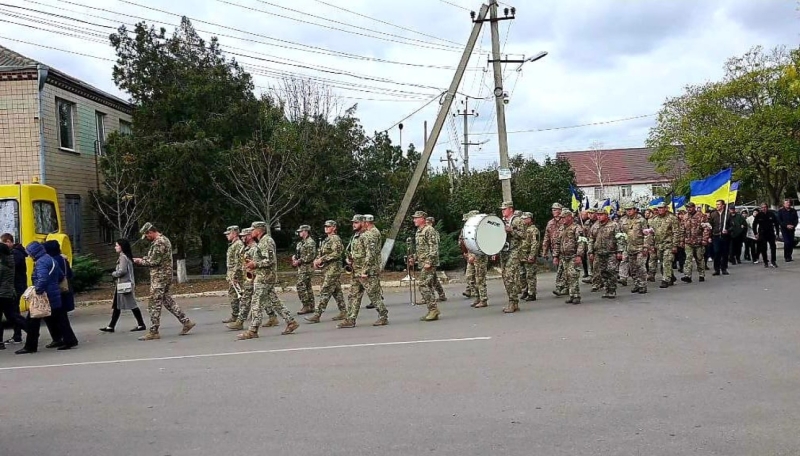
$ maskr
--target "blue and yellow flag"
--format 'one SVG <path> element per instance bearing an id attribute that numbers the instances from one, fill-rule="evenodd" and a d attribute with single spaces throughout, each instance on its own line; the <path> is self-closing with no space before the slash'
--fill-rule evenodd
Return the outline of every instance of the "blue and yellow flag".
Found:
<path id="1" fill-rule="evenodd" d="M 659 197 L 650 201 L 648 205 L 649 208 L 654 208 L 659 204 L 663 202 L 664 202 L 664 197 Z"/>
<path id="2" fill-rule="evenodd" d="M 727 168 L 713 175 L 701 180 L 691 181 L 690 185 L 691 193 L 691 201 L 697 204 L 706 204 L 713 207 L 717 200 L 728 201 L 731 188 L 732 168 Z"/>
<path id="3" fill-rule="evenodd" d="M 611 210 L 612 212 L 611 199 L 609 198 L 607 198 L 603 203 L 601 207 L 601 210 L 603 210 L 607 213 L 610 214 Z"/>
<path id="4" fill-rule="evenodd" d="M 740 185 L 740 181 L 737 181 L 732 183 L 730 187 L 730 191 L 728 201 L 728 203 L 735 204 L 736 201 L 738 196 L 738 192 Z"/>
<path id="5" fill-rule="evenodd" d="M 678 197 L 673 197 L 672 200 L 672 204 L 673 212 L 677 213 L 679 211 L 686 208 L 685 207 L 685 206 L 687 202 L 687 198 L 684 196 L 680 196 Z"/>
<path id="6" fill-rule="evenodd" d="M 574 211 L 578 211 L 581 207 L 581 203 L 576 189 L 571 185 L 570 184 L 571 200 L 571 209 Z"/>

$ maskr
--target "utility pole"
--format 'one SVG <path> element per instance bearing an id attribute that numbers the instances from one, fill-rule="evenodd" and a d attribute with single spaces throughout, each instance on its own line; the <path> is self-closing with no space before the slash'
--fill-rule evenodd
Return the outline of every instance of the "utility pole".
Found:
<path id="1" fill-rule="evenodd" d="M 448 149 L 446 152 L 446 158 L 440 158 L 440 162 L 447 162 L 448 175 L 449 179 L 450 189 L 450 193 L 452 194 L 454 190 L 454 183 L 456 166 L 455 163 L 456 159 L 453 158 L 453 151 Z"/>
<path id="2" fill-rule="evenodd" d="M 511 16 L 509 16 L 509 8 L 504 9 L 505 17 L 501 18 L 498 17 L 498 4 L 497 0 L 491 0 L 490 7 L 490 22 L 492 45 L 492 59 L 489 61 L 493 64 L 494 80 L 495 85 L 494 92 L 497 115 L 497 123 L 500 161 L 499 178 L 501 181 L 503 201 L 512 201 L 511 190 L 511 173 L 509 167 L 507 132 L 504 106 L 507 101 L 507 95 L 503 89 L 502 62 L 500 54 L 500 43 L 498 22 L 502 20 L 511 20 L 515 18 L 515 8 L 510 8 Z"/>
<path id="3" fill-rule="evenodd" d="M 468 121 L 467 117 L 472 116 L 478 117 L 479 114 L 473 110 L 469 112 L 468 105 L 469 96 L 465 96 L 465 98 L 462 102 L 464 105 L 464 111 L 458 110 L 454 116 L 463 116 L 463 131 L 464 139 L 462 143 L 464 147 L 464 171 L 465 175 L 469 173 L 469 145 L 479 145 L 483 143 L 470 142 L 468 135 Z"/>
<path id="4" fill-rule="evenodd" d="M 473 23 L 473 27 L 457 68 L 449 87 L 443 98 L 437 117 L 433 125 L 431 133 L 427 140 L 420 160 L 416 167 L 401 203 L 381 252 L 382 260 L 382 265 L 381 269 L 385 268 L 396 239 L 416 191 L 417 187 L 428 164 L 434 148 L 438 140 L 446 118 L 450 111 L 454 98 L 464 74 L 469 61 L 478 39 L 482 25 L 488 13 L 489 7 L 485 4 L 481 6 L 476 20 L 474 11 L 470 13 Z"/>

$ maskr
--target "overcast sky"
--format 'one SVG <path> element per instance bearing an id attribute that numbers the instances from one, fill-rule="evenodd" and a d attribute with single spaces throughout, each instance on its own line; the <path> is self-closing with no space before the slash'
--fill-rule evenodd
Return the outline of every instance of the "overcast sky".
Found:
<path id="1" fill-rule="evenodd" d="M 140 21 L 122 14 L 142 17 L 172 30 L 182 14 L 191 17 L 206 38 L 219 33 L 222 49 L 287 63 L 278 64 L 237 56 L 247 69 L 252 67 L 256 86 L 274 86 L 281 74 L 293 73 L 324 79 L 335 86 L 345 106 L 358 103 L 357 114 L 368 132 L 387 129 L 448 87 L 472 26 L 468 9 L 479 10 L 480 2 L 464 0 L 296 0 L 289 2 L 274 0 L 134 0 L 135 5 L 125 0 L 8 0 L 4 3 L 85 20 L 96 26 L 50 15 L 0 6 L 0 44 L 126 99 L 111 80 L 112 62 L 41 47 L 47 46 L 108 59 L 115 57 L 105 38 L 111 30 L 98 25 L 113 26 Z M 504 70 L 504 88 L 511 96 L 506 110 L 510 152 L 541 159 L 558 151 L 587 149 L 597 141 L 607 148 L 641 147 L 664 99 L 681 94 L 683 86 L 721 78 L 723 61 L 756 45 L 797 47 L 800 36 L 800 15 L 794 0 L 696 0 L 678 1 L 618 0 L 517 0 L 517 19 L 500 22 L 500 38 L 504 53 L 517 60 L 545 50 L 550 54 L 542 60 L 524 65 L 519 73 L 513 63 Z M 471 168 L 486 167 L 499 159 L 494 101 L 468 100 L 479 116 L 469 118 L 470 141 L 487 143 L 470 147 Z M 491 48 L 488 22 L 477 46 L 485 52 L 473 55 L 459 91 L 479 99 L 491 94 L 493 82 L 486 54 Z M 436 167 L 447 148 L 456 151 L 457 166 L 462 166 L 463 119 L 450 115 L 433 158 Z M 421 150 L 424 120 L 432 127 L 439 105 L 435 101 L 404 122 L 403 146 L 412 142 Z M 391 63 L 322 54 L 301 45 L 314 46 L 346 54 L 398 62 Z M 638 119 L 577 128 L 561 128 L 649 115 Z M 394 141 L 401 140 L 396 127 L 389 132 Z M 462 108 L 460 94 L 451 111 Z M 325 67 L 325 72 L 296 66 Z M 18 43 L 8 38 L 27 41 L 38 45 Z M 9 22 L 32 25 L 44 31 Z"/>

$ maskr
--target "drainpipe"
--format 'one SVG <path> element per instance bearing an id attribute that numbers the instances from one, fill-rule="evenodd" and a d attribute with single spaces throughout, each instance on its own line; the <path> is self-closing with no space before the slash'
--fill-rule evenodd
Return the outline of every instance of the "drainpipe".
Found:
<path id="1" fill-rule="evenodd" d="M 40 183 L 44 185 L 46 184 L 46 172 L 45 149 L 43 109 L 43 90 L 48 76 L 49 68 L 41 64 L 37 64 L 38 99 L 39 134 L 39 141 L 40 139 L 39 149 Z"/>

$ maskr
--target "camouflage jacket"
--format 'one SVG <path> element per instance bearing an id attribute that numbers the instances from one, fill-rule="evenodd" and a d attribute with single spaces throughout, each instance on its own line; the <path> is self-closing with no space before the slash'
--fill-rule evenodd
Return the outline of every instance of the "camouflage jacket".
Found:
<path id="1" fill-rule="evenodd" d="M 438 267 L 440 266 L 440 259 L 438 253 L 438 247 L 440 244 L 441 238 L 439 232 L 434 228 L 436 227 L 432 227 L 436 235 L 437 251 L 436 261 L 435 266 Z"/>
<path id="2" fill-rule="evenodd" d="M 545 232 L 542 244 L 541 253 L 544 255 L 555 251 L 555 245 L 560 239 L 560 233 L 563 229 L 563 226 L 560 221 L 561 217 L 555 217 L 548 222 L 545 228 Z"/>
<path id="3" fill-rule="evenodd" d="M 553 257 L 565 259 L 583 256 L 586 250 L 586 243 L 589 241 L 584 236 L 584 232 L 581 226 L 576 223 L 572 223 L 569 227 L 564 225 L 560 233 L 559 239 L 553 243 Z"/>
<path id="4" fill-rule="evenodd" d="M 651 218 L 649 222 L 650 227 L 654 229 L 654 242 L 655 246 L 661 249 L 670 249 L 682 246 L 683 238 L 679 220 L 673 213 L 668 213 L 664 216 L 657 215 Z"/>
<path id="5" fill-rule="evenodd" d="M 165 287 L 171 283 L 173 274 L 172 253 L 172 248 L 170 240 L 162 234 L 152 242 L 147 255 L 142 260 L 140 265 L 150 268 L 150 272 L 151 288 L 161 288 Z"/>
<path id="6" fill-rule="evenodd" d="M 623 217 L 620 222 L 620 227 L 627 237 L 627 252 L 630 254 L 640 253 L 653 247 L 653 237 L 649 229 L 646 219 L 642 215 L 637 215 L 633 217 Z"/>
<path id="7" fill-rule="evenodd" d="M 342 266 L 341 260 L 344 247 L 340 237 L 336 234 L 331 234 L 323 241 L 320 247 L 317 259 L 319 259 L 323 268 L 330 269 L 336 269 L 341 270 Z"/>
<path id="8" fill-rule="evenodd" d="M 526 228 L 524 237 L 520 249 L 520 258 L 524 260 L 531 258 L 535 259 L 539 255 L 540 241 L 540 230 L 533 224 Z"/>
<path id="9" fill-rule="evenodd" d="M 592 228 L 588 240 L 588 254 L 607 255 L 620 253 L 624 252 L 625 244 L 617 235 L 623 232 L 617 222 L 610 220 L 604 224 L 598 221 Z"/>
<path id="10" fill-rule="evenodd" d="M 248 245 L 245 245 L 242 251 L 242 260 L 243 264 L 249 261 L 254 261 L 255 252 L 257 248 L 257 242 L 252 242 Z M 245 271 L 245 284 L 251 286 L 254 278 L 254 272 L 250 271 Z"/>
<path id="11" fill-rule="evenodd" d="M 378 256 L 380 256 L 376 243 L 368 231 L 365 231 L 358 234 L 353 240 L 350 253 L 352 260 L 353 273 L 358 276 L 363 275 L 374 276 L 377 272 L 374 267 L 376 251 Z"/>
<path id="12" fill-rule="evenodd" d="M 226 260 L 227 273 L 226 277 L 229 282 L 238 282 L 242 280 L 243 276 L 243 257 L 244 243 L 239 239 L 235 239 L 230 245 L 227 251 Z"/>
<path id="13" fill-rule="evenodd" d="M 439 238 L 438 234 L 434 228 L 430 226 L 423 226 L 422 228 L 418 228 L 415 237 L 415 254 L 414 252 L 415 261 L 421 266 L 428 263 L 435 267 L 438 263 L 439 249 Z"/>
<path id="14" fill-rule="evenodd" d="M 300 265 L 298 267 L 298 272 L 313 272 L 313 267 L 312 263 L 316 256 L 316 250 L 317 252 L 316 244 L 310 236 L 303 240 L 297 242 L 295 259 L 300 261 Z"/>
<path id="15" fill-rule="evenodd" d="M 277 277 L 277 261 L 274 242 L 271 237 L 265 233 L 258 242 L 253 252 L 253 260 L 255 264 L 255 280 L 260 283 L 271 284 L 275 284 Z"/>
<path id="16" fill-rule="evenodd" d="M 371 242 L 373 243 L 373 249 L 371 256 L 372 262 L 371 267 L 375 275 L 379 273 L 382 268 L 382 259 L 381 255 L 382 241 L 382 235 L 379 229 L 374 226 L 366 231 L 366 233 L 369 233 Z"/>
<path id="17" fill-rule="evenodd" d="M 508 248 L 506 251 L 512 252 L 513 251 L 518 251 L 524 239 L 526 228 L 521 218 L 517 216 L 512 216 L 511 220 L 504 220 L 506 225 L 510 225 L 512 229 L 510 232 L 506 232 L 506 240 Z"/>
<path id="18" fill-rule="evenodd" d="M 707 241 L 711 236 L 711 227 L 708 221 L 708 217 L 700 211 L 696 211 L 693 215 L 687 213 L 685 218 L 682 224 L 683 226 L 684 239 L 685 245 L 694 247 L 707 245 Z"/>

